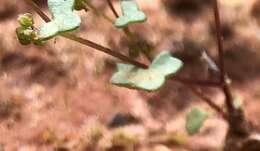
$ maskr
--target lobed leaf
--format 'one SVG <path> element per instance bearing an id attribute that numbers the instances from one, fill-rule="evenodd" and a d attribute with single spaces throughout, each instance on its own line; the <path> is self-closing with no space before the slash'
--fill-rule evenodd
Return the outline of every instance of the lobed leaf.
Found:
<path id="1" fill-rule="evenodd" d="M 137 4 L 132 0 L 122 0 L 121 4 L 121 8 L 122 10 L 123 16 L 120 17 L 116 19 L 115 23 L 114 23 L 116 27 L 121 28 L 123 28 L 129 25 L 130 24 L 138 23 L 143 22 L 146 20 L 146 16 L 144 12 L 140 11 Z"/>
<path id="2" fill-rule="evenodd" d="M 165 82 L 167 77 L 176 73 L 182 66 L 182 62 L 178 59 L 171 56 L 169 52 L 161 52 L 154 60 L 147 70 L 145 69 L 139 68 L 133 65 L 125 64 L 117 64 L 118 72 L 117 72 L 113 75 L 111 79 L 111 83 L 120 86 L 134 89 L 138 89 L 148 91 L 154 91 L 159 89 Z"/>
<path id="3" fill-rule="evenodd" d="M 207 112 L 206 112 L 199 108 L 195 108 L 189 113 L 188 114 L 186 118 L 186 129 L 189 135 L 193 135 L 197 133 L 203 125 L 205 121 L 208 117 L 208 116 Z"/>
<path id="4" fill-rule="evenodd" d="M 49 39 L 57 35 L 57 34 L 67 32 L 72 31 L 76 29 L 80 26 L 81 21 L 80 17 L 76 14 L 73 13 L 74 3 L 75 5 L 75 0 L 48 0 L 48 6 L 50 11 L 52 15 L 52 21 L 45 24 L 40 28 L 39 36 L 43 39 Z"/>

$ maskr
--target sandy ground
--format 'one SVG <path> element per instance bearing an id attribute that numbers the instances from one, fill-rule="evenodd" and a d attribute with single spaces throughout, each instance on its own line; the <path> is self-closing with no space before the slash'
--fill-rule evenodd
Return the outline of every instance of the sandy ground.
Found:
<path id="1" fill-rule="evenodd" d="M 117 129 L 110 130 L 105 126 L 116 113 L 125 113 L 133 115 L 141 121 L 139 124 L 133 124 L 123 127 L 129 134 L 138 136 L 139 141 L 136 150 L 145 151 L 151 150 L 158 151 L 219 151 L 222 147 L 227 126 L 223 120 L 184 87 L 178 83 L 168 82 L 159 92 L 151 93 L 141 92 L 113 86 L 109 84 L 109 78 L 115 70 L 115 63 L 119 61 L 102 53 L 68 40 L 58 37 L 50 41 L 44 47 L 28 46 L 21 46 L 17 41 L 14 30 L 18 25 L 16 20 L 18 13 L 33 12 L 21 0 L 14 3 L 7 1 L 0 1 L 0 151 L 37 151 L 64 150 L 78 151 L 93 150 L 86 147 L 89 140 L 85 135 L 91 126 L 97 127 L 101 125 L 104 137 L 97 147 L 106 148 L 111 147 L 111 138 Z M 180 54 L 185 63 L 185 67 L 180 74 L 186 77 L 199 78 L 207 75 L 202 62 L 198 58 L 200 50 L 207 50 L 212 57 L 216 56 L 214 36 L 214 26 L 210 4 L 203 4 L 198 0 L 193 5 L 179 4 L 174 3 L 165 5 L 159 0 L 139 0 L 140 7 L 146 12 L 149 18 L 146 24 L 131 26 L 131 30 L 137 33 L 153 44 L 155 54 L 162 50 L 168 50 L 175 54 Z M 234 94 L 242 99 L 248 117 L 256 127 L 260 128 L 259 110 L 260 70 L 260 42 L 258 21 L 260 21 L 260 3 L 254 5 L 254 0 L 243 1 L 239 0 L 225 1 L 221 2 L 221 13 L 224 27 L 223 29 L 226 54 L 226 62 L 229 74 L 233 80 Z M 122 31 L 116 29 L 105 20 L 90 12 L 78 12 L 82 18 L 83 24 L 76 34 L 121 52 L 127 54 L 126 38 Z M 185 115 L 193 106 L 201 106 L 210 112 L 210 117 L 198 135 L 188 137 L 185 131 Z M 164 143 L 148 143 L 153 135 L 166 133 L 176 136 L 180 139 L 185 140 L 183 144 L 175 140 L 175 145 L 161 145 Z M 223 105 L 223 96 L 217 89 L 203 89 L 207 95 L 213 98 L 219 105 Z M 94 4 L 103 10 L 107 14 L 112 17 L 112 14 L 104 2 L 96 0 Z M 42 25 L 42 20 L 34 13 L 37 26 Z M 115 1 L 117 10 L 119 10 L 119 5 Z"/>

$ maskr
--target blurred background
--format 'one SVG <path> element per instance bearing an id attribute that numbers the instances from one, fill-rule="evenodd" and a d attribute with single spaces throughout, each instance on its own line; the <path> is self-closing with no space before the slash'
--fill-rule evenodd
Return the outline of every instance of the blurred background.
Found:
<path id="1" fill-rule="evenodd" d="M 160 91 L 152 93 L 142 92 L 114 86 L 109 84 L 109 80 L 115 69 L 115 65 L 118 60 L 100 52 L 61 37 L 50 40 L 45 46 L 22 46 L 17 40 L 15 30 L 18 26 L 17 19 L 18 15 L 28 12 L 33 13 L 37 28 L 44 22 L 23 0 L 0 0 L 0 151 L 48 151 L 52 150 L 65 151 L 99 151 L 103 150 L 114 151 L 120 150 L 134 151 L 221 151 L 227 127 L 226 123 L 213 111 L 179 83 L 169 81 Z M 210 76 L 207 65 L 201 57 L 202 52 L 207 51 L 208 55 L 215 59 L 217 55 L 216 49 L 214 21 L 211 0 L 152 0 L 136 0 L 140 7 L 147 15 L 148 19 L 146 23 L 131 26 L 130 30 L 142 38 L 152 50 L 154 55 L 163 50 L 167 50 L 184 61 L 185 66 L 179 74 L 188 78 L 203 79 Z M 245 109 L 247 117 L 256 128 L 260 128 L 260 108 L 260 0 L 219 0 L 227 70 L 231 78 L 235 97 L 241 101 Z M 124 54 L 128 54 L 128 46 L 126 37 L 122 31 L 114 28 L 112 24 L 91 11 L 78 11 L 82 19 L 82 26 L 74 33 Z M 189 137 L 185 131 L 185 114 L 195 106 L 201 106 L 210 113 L 210 117 L 206 122 L 199 134 Z M 223 94 L 216 89 L 206 88 L 202 90 L 219 105 L 223 107 Z M 115 19 L 105 0 L 91 0 L 92 4 L 111 18 Z M 47 0 L 33 0 L 48 14 L 47 5 Z M 113 1 L 117 11 L 121 14 L 118 0 Z M 147 62 L 142 57 L 140 61 Z"/>

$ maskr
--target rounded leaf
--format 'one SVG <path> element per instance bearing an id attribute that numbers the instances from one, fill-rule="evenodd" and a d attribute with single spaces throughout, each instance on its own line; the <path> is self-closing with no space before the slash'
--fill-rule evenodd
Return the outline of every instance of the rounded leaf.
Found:
<path id="1" fill-rule="evenodd" d="M 111 79 L 111 83 L 120 86 L 134 89 L 138 89 L 148 91 L 154 91 L 159 89 L 165 82 L 167 77 L 174 74 L 181 68 L 183 64 L 182 63 L 179 59 L 172 57 L 169 52 L 162 52 L 157 56 L 149 67 L 150 68 L 146 69 L 139 68 L 133 65 L 125 64 L 117 64 L 117 66 L 118 72 L 117 72 L 113 75 Z"/>
<path id="2" fill-rule="evenodd" d="M 197 133 L 203 125 L 205 121 L 208 117 L 208 113 L 203 110 L 199 108 L 195 108 L 189 113 L 188 114 L 186 118 L 186 129 L 189 135 L 193 135 Z"/>
<path id="3" fill-rule="evenodd" d="M 48 0 L 48 6 L 51 13 L 53 17 L 51 21 L 51 22 L 44 24 L 40 29 L 39 35 L 41 39 L 49 39 L 55 36 L 60 33 L 72 31 L 76 29 L 80 26 L 81 21 L 80 17 L 76 14 L 73 13 L 74 6 L 75 2 L 75 0 Z"/>
<path id="4" fill-rule="evenodd" d="M 132 0 L 122 0 L 121 4 L 121 8 L 122 10 L 123 16 L 120 17 L 116 19 L 115 23 L 114 23 L 116 27 L 121 28 L 123 28 L 131 24 L 137 23 L 144 22 L 147 18 L 144 12 L 140 11 L 137 4 Z"/>

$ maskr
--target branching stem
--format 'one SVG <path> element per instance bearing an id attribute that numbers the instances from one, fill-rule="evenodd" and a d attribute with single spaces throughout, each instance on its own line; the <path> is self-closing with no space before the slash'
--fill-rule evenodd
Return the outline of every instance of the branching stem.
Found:
<path id="1" fill-rule="evenodd" d="M 87 46 L 103 52 L 109 55 L 119 59 L 126 62 L 142 68 L 147 68 L 147 65 L 145 65 L 134 60 L 117 52 L 105 47 L 98 44 L 89 40 L 79 37 L 76 36 L 76 35 L 65 33 L 61 34 L 60 35 L 66 38 L 77 42 Z M 39 8 L 37 4 L 36 4 L 31 0 L 24 0 L 29 4 L 33 7 L 33 8 L 40 16 L 45 22 L 47 22 L 51 21 L 49 17 Z"/>
<path id="2" fill-rule="evenodd" d="M 200 92 L 192 86 L 186 85 L 190 90 L 200 98 L 212 108 L 218 112 L 216 113 L 219 113 L 224 119 L 228 120 L 228 117 L 224 111 L 216 104 L 209 98 L 205 95 L 203 95 L 205 94 Z"/>
<path id="3" fill-rule="evenodd" d="M 72 34 L 64 33 L 65 34 L 60 34 L 64 37 L 71 40 L 82 44 L 95 49 L 96 50 L 102 51 L 103 52 L 109 55 L 119 59 L 122 61 L 129 63 L 142 68 L 147 68 L 148 66 L 139 62 L 136 61 L 126 56 L 125 56 L 118 52 L 114 51 L 109 48 L 102 46 L 96 43 L 91 41 L 77 36 Z"/>
<path id="4" fill-rule="evenodd" d="M 131 43 L 136 43 L 139 48 L 148 60 L 151 61 L 152 59 L 148 53 L 143 50 L 142 44 L 137 43 L 135 42 L 139 40 L 139 37 L 132 33 L 130 29 L 128 27 L 124 27 L 126 28 L 123 28 L 123 32 L 124 32 L 128 39 L 128 42 Z M 116 10 L 111 0 L 107 0 L 107 2 L 109 6 L 109 7 L 113 13 L 116 18 L 120 17 L 119 16 L 119 15 Z"/>
<path id="5" fill-rule="evenodd" d="M 109 55 L 119 59 L 125 62 L 132 64 L 141 68 L 147 68 L 148 66 L 132 59 L 117 52 L 105 47 L 98 44 L 89 40 L 79 37 L 73 34 L 64 33 L 59 35 L 66 38 L 84 45 L 90 47 L 94 49 L 105 53 Z M 192 90 L 192 92 L 200 98 L 206 103 L 210 106 L 217 112 L 220 113 L 226 120 L 226 116 L 222 109 L 215 104 L 212 100 L 208 98 L 191 86 L 190 85 L 204 86 L 209 87 L 219 87 L 221 84 L 217 82 L 205 81 L 196 80 L 192 79 L 185 79 L 177 77 L 173 77 L 170 79 L 181 83 L 188 87 L 188 88 Z M 47 22 L 51 21 L 49 17 L 43 12 L 41 10 L 38 6 L 39 5 L 35 4 L 32 0 L 25 0 L 28 4 L 32 6 L 33 8 L 45 22 Z"/>
<path id="6" fill-rule="evenodd" d="M 172 79 L 176 80 L 174 81 L 179 81 L 179 82 L 191 85 L 195 85 L 207 87 L 217 87 L 221 86 L 222 83 L 217 81 L 209 81 L 196 79 L 192 79 L 184 78 L 177 76 L 173 76 Z"/>
<path id="7" fill-rule="evenodd" d="M 223 84 L 222 87 L 221 87 L 225 95 L 225 100 L 227 108 L 229 114 L 232 114 L 235 110 L 234 106 L 233 105 L 233 98 L 229 82 L 228 81 L 228 77 L 225 68 L 224 53 L 222 37 L 221 26 L 220 16 L 218 2 L 217 0 L 214 0 L 213 8 L 214 12 L 215 23 L 216 27 L 216 34 L 218 50 L 219 60 L 220 75 L 220 79 Z"/>

